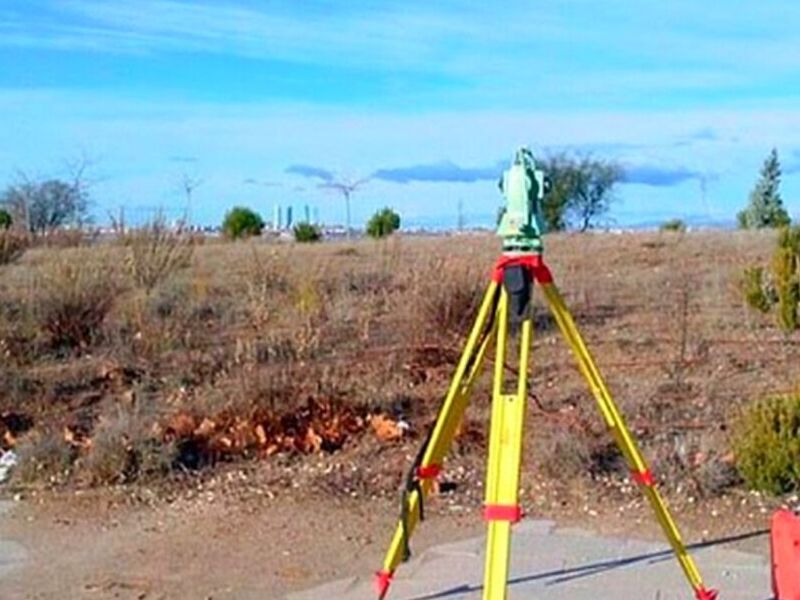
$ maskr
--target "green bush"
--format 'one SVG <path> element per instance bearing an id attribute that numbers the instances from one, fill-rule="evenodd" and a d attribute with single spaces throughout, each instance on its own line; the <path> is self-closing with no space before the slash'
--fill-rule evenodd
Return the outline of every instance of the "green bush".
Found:
<path id="1" fill-rule="evenodd" d="M 400 215 L 390 208 L 386 207 L 373 215 L 369 220 L 367 224 L 366 231 L 369 236 L 376 239 L 387 237 L 400 228 L 401 220 Z"/>
<path id="2" fill-rule="evenodd" d="M 744 269 L 741 285 L 746 303 L 751 307 L 763 313 L 768 313 L 773 303 L 773 301 L 766 286 L 765 271 L 762 267 L 757 266 Z"/>
<path id="3" fill-rule="evenodd" d="M 800 318 L 798 313 L 800 309 L 800 225 L 792 228 L 782 228 L 779 234 L 778 247 L 773 256 L 772 266 L 778 305 L 778 320 L 781 327 L 786 331 L 793 331 L 800 327 Z"/>
<path id="4" fill-rule="evenodd" d="M 265 225 L 264 221 L 258 213 L 246 207 L 237 206 L 231 209 L 225 216 L 222 226 L 223 231 L 226 236 L 232 239 L 239 239 L 245 237 L 256 236 L 260 235 Z"/>
<path id="5" fill-rule="evenodd" d="M 677 232 L 682 233 L 686 231 L 687 227 L 685 222 L 680 219 L 676 218 L 668 220 L 661 225 L 660 228 L 661 231 L 673 232 Z"/>
<path id="6" fill-rule="evenodd" d="M 777 495 L 800 489 L 800 392 L 791 395 L 770 397 L 754 403 L 743 412 L 734 427 L 733 446 L 737 468 L 749 488 Z"/>
<path id="7" fill-rule="evenodd" d="M 781 229 L 778 239 L 778 243 L 768 269 L 757 266 L 746 269 L 743 274 L 742 289 L 747 304 L 761 312 L 766 313 L 777 307 L 777 319 L 781 328 L 788 332 L 800 329 L 800 226 Z"/>
<path id="8" fill-rule="evenodd" d="M 9 229 L 13 223 L 13 220 L 11 215 L 8 211 L 4 209 L 0 209 L 0 229 Z"/>
<path id="9" fill-rule="evenodd" d="M 322 233 L 319 227 L 306 222 L 300 222 L 293 227 L 293 233 L 296 241 L 302 243 L 311 243 L 320 241 L 322 238 Z"/>

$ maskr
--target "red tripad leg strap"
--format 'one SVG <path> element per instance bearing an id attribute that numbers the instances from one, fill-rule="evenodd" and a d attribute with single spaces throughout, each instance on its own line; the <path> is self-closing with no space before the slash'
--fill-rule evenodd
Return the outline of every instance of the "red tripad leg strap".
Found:
<path id="1" fill-rule="evenodd" d="M 520 521 L 522 517 L 522 508 L 518 505 L 503 505 L 495 504 L 493 505 L 485 505 L 483 513 L 484 520 L 489 521 L 505 521 L 513 523 L 516 523 Z"/>
<path id="2" fill-rule="evenodd" d="M 697 600 L 717 600 L 719 593 L 717 590 L 709 590 L 703 587 L 696 589 L 696 596 Z"/>
<path id="3" fill-rule="evenodd" d="M 532 268 L 535 280 L 541 285 L 552 284 L 553 282 L 553 277 L 551 272 L 546 264 L 539 258 L 538 264 L 533 265 Z"/>
<path id="4" fill-rule="evenodd" d="M 641 472 L 632 472 L 632 479 L 637 483 L 644 486 L 648 486 L 653 487 L 656 483 L 655 477 L 652 472 L 648 469 Z"/>
<path id="5" fill-rule="evenodd" d="M 383 599 L 387 593 L 393 577 L 393 573 L 388 571 L 383 570 L 375 573 L 375 586 L 379 599 Z"/>
<path id="6" fill-rule="evenodd" d="M 420 480 L 433 479 L 438 478 L 442 471 L 442 467 L 440 465 L 432 464 L 431 465 L 421 466 L 416 469 L 416 478 Z"/>
<path id="7" fill-rule="evenodd" d="M 492 274 L 492 278 L 497 284 L 502 283 L 504 270 L 509 267 L 520 265 L 529 269 L 538 283 L 543 285 L 553 283 L 553 278 L 551 272 L 544 262 L 541 255 L 535 255 L 512 256 L 503 256 L 497 261 Z"/>

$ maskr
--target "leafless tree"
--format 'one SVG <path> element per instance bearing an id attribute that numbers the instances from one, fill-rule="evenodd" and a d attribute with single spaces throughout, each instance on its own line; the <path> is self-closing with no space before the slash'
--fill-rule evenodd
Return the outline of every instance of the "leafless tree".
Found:
<path id="1" fill-rule="evenodd" d="M 186 198 L 185 220 L 188 227 L 191 228 L 192 212 L 192 199 L 194 190 L 204 182 L 200 178 L 192 176 L 185 172 L 181 175 L 180 187 Z"/>
<path id="2" fill-rule="evenodd" d="M 88 219 L 89 192 L 92 182 L 87 176 L 87 172 L 95 163 L 83 152 L 79 157 L 65 161 L 67 175 L 62 178 L 49 178 L 33 177 L 22 171 L 18 172 L 16 183 L 8 186 L 0 195 L 0 204 L 5 205 L 18 223 L 23 223 L 29 232 L 42 234 L 68 224 L 80 227 L 84 225 Z"/>
<path id="3" fill-rule="evenodd" d="M 351 234 L 351 208 L 350 201 L 351 195 L 368 182 L 368 178 L 358 180 L 354 180 L 342 178 L 343 179 L 332 179 L 318 185 L 319 188 L 330 190 L 340 193 L 344 198 L 346 206 L 346 235 L 349 240 Z"/>

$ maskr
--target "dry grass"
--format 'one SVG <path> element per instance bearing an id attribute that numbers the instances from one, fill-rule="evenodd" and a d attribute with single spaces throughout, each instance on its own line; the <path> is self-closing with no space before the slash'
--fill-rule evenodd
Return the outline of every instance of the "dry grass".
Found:
<path id="1" fill-rule="evenodd" d="M 17 230 L 0 228 L 0 265 L 6 265 L 14 262 L 19 259 L 31 243 L 30 236 Z"/>
<path id="2" fill-rule="evenodd" d="M 72 349 L 88 349 L 101 333 L 105 319 L 111 308 L 117 291 L 116 276 L 112 266 L 101 257 L 89 256 L 90 250 L 61 255 L 39 269 L 31 304 L 31 310 L 48 345 L 55 350 Z"/>
<path id="3" fill-rule="evenodd" d="M 126 248 L 125 267 L 134 284 L 149 293 L 159 284 L 190 265 L 194 248 L 194 239 L 180 231 L 173 231 L 162 218 L 126 233 L 121 238 L 122 245 Z"/>
<path id="4" fill-rule="evenodd" d="M 196 431 L 205 417 L 215 422 L 215 435 L 232 436 L 237 427 L 289 427 L 292 414 L 308 414 L 303 426 L 332 427 L 339 413 L 361 418 L 375 411 L 405 417 L 419 436 L 433 419 L 497 254 L 498 240 L 488 235 L 297 245 L 259 241 L 196 244 L 151 233 L 123 244 L 60 251 L 36 248 L 4 269 L 0 284 L 0 346 L 12 368 L 0 381 L 18 409 L 34 416 L 34 429 L 20 440 L 32 462 L 21 470 L 27 477 L 81 485 L 133 481 L 212 462 L 186 458 L 204 450 Z M 781 335 L 771 320 L 748 310 L 740 295 L 740 273 L 751 261 L 767 259 L 774 242 L 770 233 L 717 233 L 548 236 L 548 261 L 628 420 L 667 486 L 690 482 L 703 493 L 719 493 L 733 484 L 727 426 L 733 409 L 770 392 L 791 388 L 797 383 L 800 337 Z M 537 327 L 532 368 L 535 394 L 528 442 L 540 476 L 567 482 L 576 477 L 626 477 L 570 356 L 537 298 Z M 459 451 L 481 463 L 484 437 L 477 425 L 486 421 L 488 380 L 480 380 Z M 78 413 L 94 443 L 91 449 L 71 449 L 57 434 Z M 183 441 L 163 435 L 164 427 L 178 414 L 189 414 L 197 426 Z M 224 453 L 225 460 L 264 455 L 245 433 L 240 454 Z M 119 408 L 145 400 L 150 408 L 144 413 Z M 343 448 L 357 447 L 361 429 L 354 428 Z M 293 437 L 279 452 L 301 453 Z M 411 446 L 397 445 L 398 458 L 411 451 Z"/>

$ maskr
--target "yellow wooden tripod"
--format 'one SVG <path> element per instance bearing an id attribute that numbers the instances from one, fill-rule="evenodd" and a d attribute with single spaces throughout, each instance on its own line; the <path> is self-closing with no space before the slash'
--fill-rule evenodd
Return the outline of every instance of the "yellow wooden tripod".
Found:
<path id="1" fill-rule="evenodd" d="M 524 421 L 528 392 L 527 372 L 532 336 L 532 321 L 528 305 L 534 281 L 539 284 L 560 331 L 570 347 L 597 403 L 604 420 L 653 510 L 697 599 L 716 600 L 718 591 L 707 589 L 655 484 L 655 480 L 611 396 L 586 345 L 553 280 L 552 275 L 539 254 L 519 254 L 509 253 L 499 259 L 436 422 L 409 472 L 401 502 L 401 516 L 381 570 L 376 575 L 376 585 L 379 598 L 384 598 L 397 567 L 409 557 L 408 540 L 423 516 L 423 501 L 431 491 L 463 416 L 473 386 L 479 374 L 491 341 L 495 340 L 494 376 L 484 513 L 488 526 L 483 594 L 483 600 L 505 600 L 509 566 L 511 527 L 522 517 L 518 499 Z M 519 374 L 515 390 L 510 393 L 505 389 L 504 373 L 509 343 L 509 322 L 519 329 Z"/>

